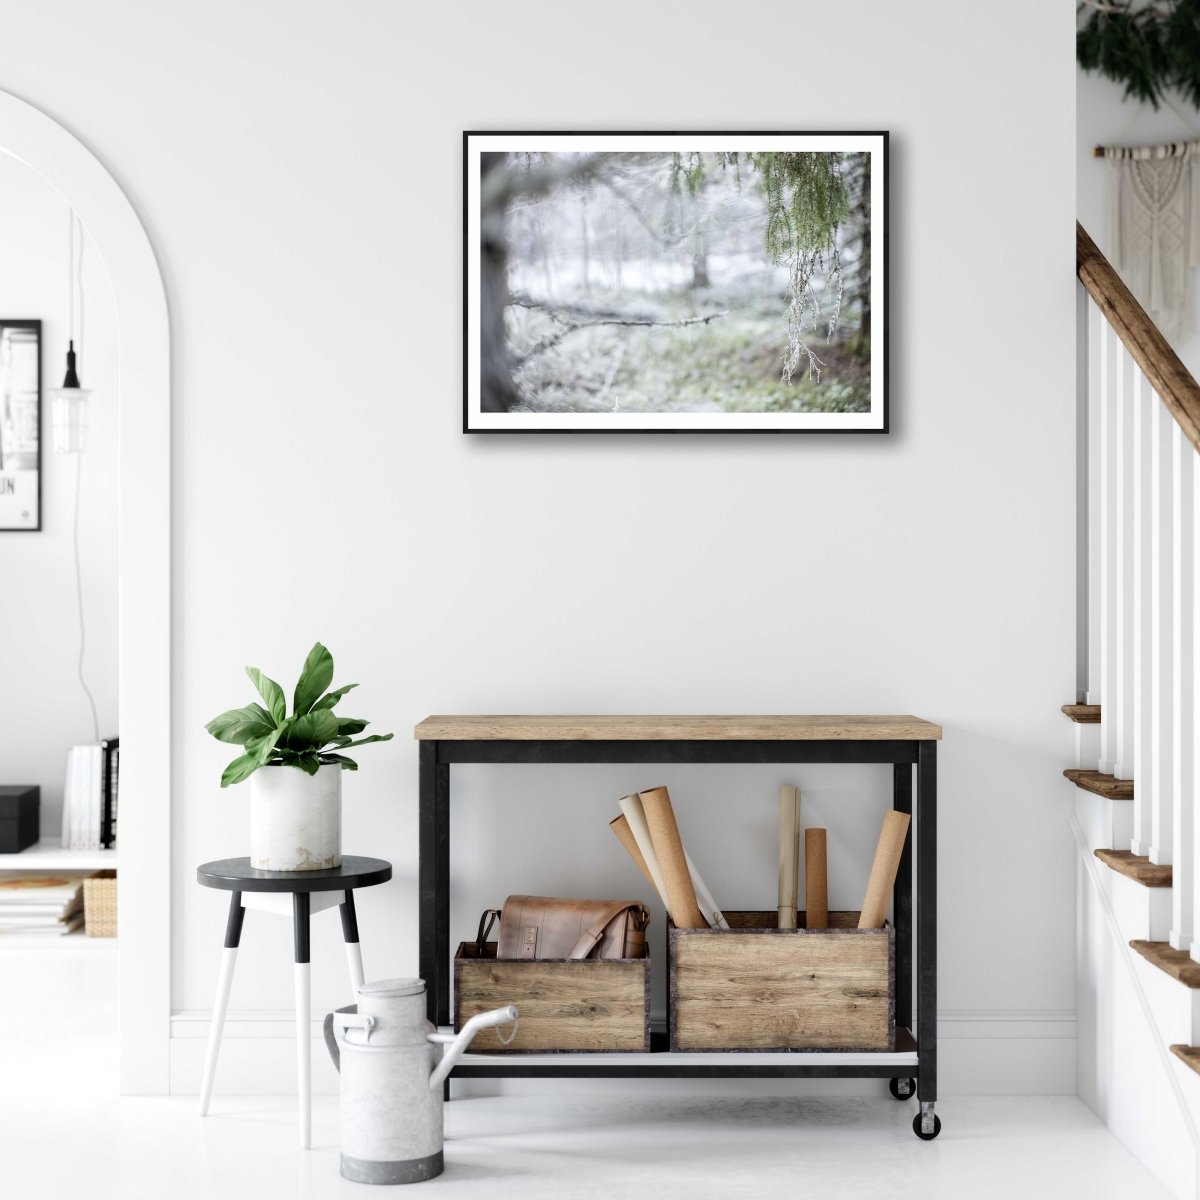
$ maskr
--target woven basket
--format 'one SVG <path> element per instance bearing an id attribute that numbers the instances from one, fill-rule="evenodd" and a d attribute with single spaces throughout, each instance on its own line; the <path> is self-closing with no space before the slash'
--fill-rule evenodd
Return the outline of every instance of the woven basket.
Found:
<path id="1" fill-rule="evenodd" d="M 90 937 L 117 937 L 117 879 L 115 870 L 103 870 L 83 881 L 85 933 Z"/>

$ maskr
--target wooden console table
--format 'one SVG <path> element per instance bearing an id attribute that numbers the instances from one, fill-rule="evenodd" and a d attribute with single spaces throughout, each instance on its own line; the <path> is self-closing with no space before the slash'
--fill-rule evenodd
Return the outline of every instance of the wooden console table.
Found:
<path id="1" fill-rule="evenodd" d="M 660 1036 L 649 1053 L 466 1055 L 452 1074 L 461 1077 L 890 1077 L 892 1095 L 907 1100 L 915 1086 L 920 1109 L 912 1124 L 918 1136 L 930 1141 L 941 1129 L 936 1113 L 936 752 L 941 726 L 910 716 L 846 716 L 430 716 L 415 727 L 420 744 L 419 851 L 419 968 L 427 986 L 428 1018 L 441 1028 L 450 1024 L 450 767 L 455 764 L 671 763 L 758 764 L 855 763 L 892 765 L 894 809 L 912 814 L 914 828 L 902 860 L 892 902 L 896 932 L 896 1051 L 671 1053 Z M 917 849 L 915 920 L 912 849 L 914 835 Z M 913 959 L 916 963 L 916 997 L 912 996 Z"/>

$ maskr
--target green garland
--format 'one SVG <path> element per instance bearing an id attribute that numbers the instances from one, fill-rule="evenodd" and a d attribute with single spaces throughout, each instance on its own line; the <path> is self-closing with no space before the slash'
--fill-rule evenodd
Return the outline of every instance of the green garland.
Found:
<path id="1" fill-rule="evenodd" d="M 1079 5 L 1078 14 L 1088 14 L 1077 30 L 1077 62 L 1086 71 L 1098 71 L 1104 76 L 1125 86 L 1124 96 L 1151 104 L 1156 110 L 1168 90 L 1177 90 L 1194 106 L 1200 109 L 1200 0 L 1160 0 L 1146 4 L 1135 4 L 1133 0 L 1087 0 Z"/>

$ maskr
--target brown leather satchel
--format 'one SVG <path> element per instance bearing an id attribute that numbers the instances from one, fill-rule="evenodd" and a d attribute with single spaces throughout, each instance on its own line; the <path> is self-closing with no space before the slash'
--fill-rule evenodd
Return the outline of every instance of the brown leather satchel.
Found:
<path id="1" fill-rule="evenodd" d="M 507 897 L 502 911 L 488 908 L 482 915 L 476 940 L 477 953 L 481 954 L 492 926 L 498 916 L 500 920 L 496 958 L 518 960 L 643 958 L 646 954 L 646 930 L 651 914 L 641 902 L 628 900 L 582 900 L 517 895 Z"/>

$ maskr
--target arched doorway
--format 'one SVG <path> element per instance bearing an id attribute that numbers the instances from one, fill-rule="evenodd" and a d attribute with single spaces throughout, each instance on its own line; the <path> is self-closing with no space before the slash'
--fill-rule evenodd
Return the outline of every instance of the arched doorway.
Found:
<path id="1" fill-rule="evenodd" d="M 169 1087 L 170 960 L 171 653 L 170 570 L 170 351 L 168 314 L 163 281 L 151 243 L 128 197 L 97 157 L 62 125 L 20 98 L 0 91 L 0 152 L 13 156 L 40 175 L 79 216 L 102 256 L 115 298 L 119 333 L 118 380 L 120 399 L 119 453 L 118 616 L 119 727 L 122 741 L 119 912 L 121 1089 L 122 1094 L 167 1094 Z"/>

